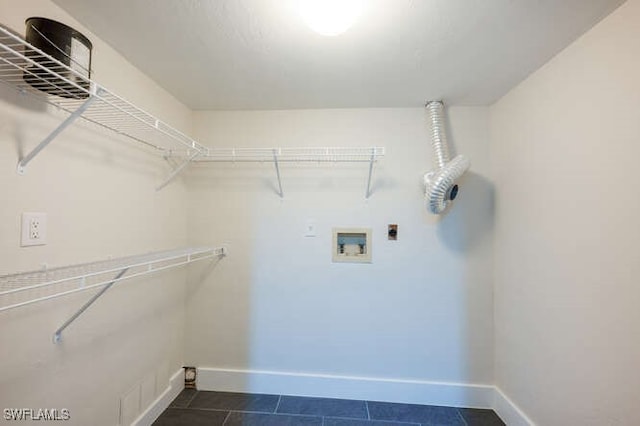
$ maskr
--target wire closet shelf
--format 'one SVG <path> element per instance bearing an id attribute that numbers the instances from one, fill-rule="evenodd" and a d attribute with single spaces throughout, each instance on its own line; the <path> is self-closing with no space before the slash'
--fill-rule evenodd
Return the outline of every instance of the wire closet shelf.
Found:
<path id="1" fill-rule="evenodd" d="M 320 163 L 327 162 L 360 162 L 367 163 L 371 161 L 376 161 L 384 155 L 384 148 L 378 147 L 293 147 L 287 148 L 280 147 L 276 148 L 206 148 L 204 154 L 193 161 L 200 162 L 272 162 L 276 159 L 281 162 L 316 162 Z"/>
<path id="2" fill-rule="evenodd" d="M 152 148 L 164 156 L 175 154 L 188 155 L 193 152 L 204 152 L 205 148 L 194 140 L 155 117 L 87 78 L 80 73 L 28 43 L 23 38 L 0 26 L 0 81 L 17 89 L 20 93 L 27 94 L 56 107 L 70 114 L 74 114 L 88 121 L 128 137 Z"/>
<path id="3" fill-rule="evenodd" d="M 23 174 L 28 164 L 61 132 L 78 117 L 143 144 L 164 158 L 176 157 L 180 160 L 172 165 L 173 169 L 163 183 L 158 186 L 158 190 L 166 186 L 192 162 L 270 162 L 275 165 L 280 189 L 279 194 L 283 196 L 279 164 L 289 162 L 300 162 L 369 163 L 369 174 L 366 197 L 370 196 L 371 172 L 374 163 L 385 154 L 383 147 L 314 147 L 292 148 L 210 148 L 201 144 L 86 77 L 77 71 L 28 43 L 25 39 L 0 25 L 0 81 L 21 93 L 35 98 L 68 113 L 68 117 L 41 142 L 18 162 L 18 172 Z"/>
<path id="4" fill-rule="evenodd" d="M 143 254 L 100 261 L 33 271 L 0 276 L 0 312 L 91 289 L 180 266 L 194 262 L 226 255 L 226 249 L 222 247 L 206 247 L 204 248 L 189 248 Z"/>

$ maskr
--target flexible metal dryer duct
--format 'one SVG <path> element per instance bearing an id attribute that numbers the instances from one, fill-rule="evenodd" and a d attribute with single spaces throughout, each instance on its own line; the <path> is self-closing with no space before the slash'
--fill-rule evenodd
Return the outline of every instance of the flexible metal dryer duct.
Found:
<path id="1" fill-rule="evenodd" d="M 432 145 L 434 149 L 437 169 L 424 175 L 425 193 L 425 200 L 429 211 L 434 214 L 439 214 L 443 212 L 451 201 L 456 198 L 458 191 L 458 186 L 456 182 L 465 172 L 469 168 L 470 164 L 469 160 L 465 157 L 461 155 L 456 156 L 453 160 L 449 159 L 449 151 L 446 136 L 444 118 L 444 104 L 440 101 L 431 101 L 426 104 L 431 132 Z"/>

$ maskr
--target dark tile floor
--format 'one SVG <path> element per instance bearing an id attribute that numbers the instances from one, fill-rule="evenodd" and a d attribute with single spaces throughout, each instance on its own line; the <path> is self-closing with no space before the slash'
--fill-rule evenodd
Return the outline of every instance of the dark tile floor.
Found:
<path id="1" fill-rule="evenodd" d="M 496 426 L 504 424 L 492 410 L 457 408 L 367 401 L 273 395 L 199 391 L 191 389 L 185 389 L 162 414 L 155 422 L 154 426 L 223 426 L 424 426 Z"/>

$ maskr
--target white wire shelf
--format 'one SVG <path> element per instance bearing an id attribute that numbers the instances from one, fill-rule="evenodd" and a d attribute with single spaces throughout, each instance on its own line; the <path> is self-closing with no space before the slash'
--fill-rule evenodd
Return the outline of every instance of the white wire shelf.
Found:
<path id="1" fill-rule="evenodd" d="M 353 148 L 349 147 L 271 148 L 238 148 L 234 149 L 208 148 L 84 76 L 82 74 L 30 44 L 20 36 L 0 25 L 0 81 L 25 94 L 52 105 L 69 114 L 67 118 L 30 152 L 19 160 L 17 169 L 20 174 L 24 174 L 28 164 L 60 133 L 76 119 L 80 118 L 127 137 L 148 147 L 163 157 L 179 157 L 178 162 L 163 183 L 158 186 L 158 190 L 166 186 L 193 162 L 274 162 L 276 170 L 280 196 L 283 197 L 279 165 L 283 162 L 336 162 L 369 163 L 369 173 L 367 185 L 366 198 L 370 196 L 371 174 L 374 163 L 384 155 L 384 148 L 378 147 Z"/>
<path id="2" fill-rule="evenodd" d="M 118 282 L 184 265 L 201 260 L 221 257 L 226 255 L 226 247 L 205 247 L 203 248 L 190 248 L 158 252 L 48 269 L 0 276 L 0 312 L 96 288 L 103 287 L 96 295 L 56 332 L 56 336 L 54 340 L 58 341 L 62 331 L 112 285 Z"/>
<path id="3" fill-rule="evenodd" d="M 366 163 L 379 160 L 385 153 L 384 148 L 380 147 L 313 147 L 303 148 L 291 147 L 287 148 L 280 147 L 276 148 L 206 148 L 204 154 L 195 159 L 196 162 L 272 162 L 276 159 L 280 162 L 362 162 Z"/>
<path id="4" fill-rule="evenodd" d="M 193 152 L 204 152 L 205 148 L 194 140 L 155 117 L 87 78 L 77 71 L 30 44 L 21 37 L 0 26 L 0 80 L 22 93 L 31 95 L 70 114 L 71 121 L 78 117 L 126 136 L 152 148 L 162 155 L 167 156 L 175 154 L 189 155 Z M 20 168 L 22 172 L 32 157 L 26 156 L 21 161 Z M 55 130 L 61 131 L 70 123 L 63 123 L 64 127 Z"/>
<path id="5" fill-rule="evenodd" d="M 280 163 L 303 163 L 307 162 L 320 163 L 369 163 L 365 198 L 369 198 L 371 194 L 371 182 L 373 166 L 385 153 L 384 147 L 315 147 L 297 148 L 291 147 L 281 148 L 207 148 L 203 155 L 198 156 L 192 160 L 197 163 L 206 162 L 230 162 L 234 163 L 251 162 L 269 162 L 274 164 L 278 183 L 278 194 L 282 199 L 284 195 L 280 169 Z"/>

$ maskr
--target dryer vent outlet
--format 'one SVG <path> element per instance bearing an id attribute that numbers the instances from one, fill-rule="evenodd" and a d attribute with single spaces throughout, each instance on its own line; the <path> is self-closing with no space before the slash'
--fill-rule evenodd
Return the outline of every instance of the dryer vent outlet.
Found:
<path id="1" fill-rule="evenodd" d="M 185 366 L 184 369 L 185 388 L 188 389 L 196 389 L 197 370 L 196 367 L 189 366 Z"/>
<path id="2" fill-rule="evenodd" d="M 434 153 L 436 169 L 427 173 L 423 177 L 425 188 L 425 198 L 427 209 L 434 214 L 440 214 L 444 212 L 448 205 L 456 199 L 459 191 L 458 181 L 470 166 L 470 161 L 465 157 L 459 154 L 451 160 L 445 131 L 444 104 L 440 101 L 430 101 L 426 106 L 431 132 L 431 140 Z"/>

